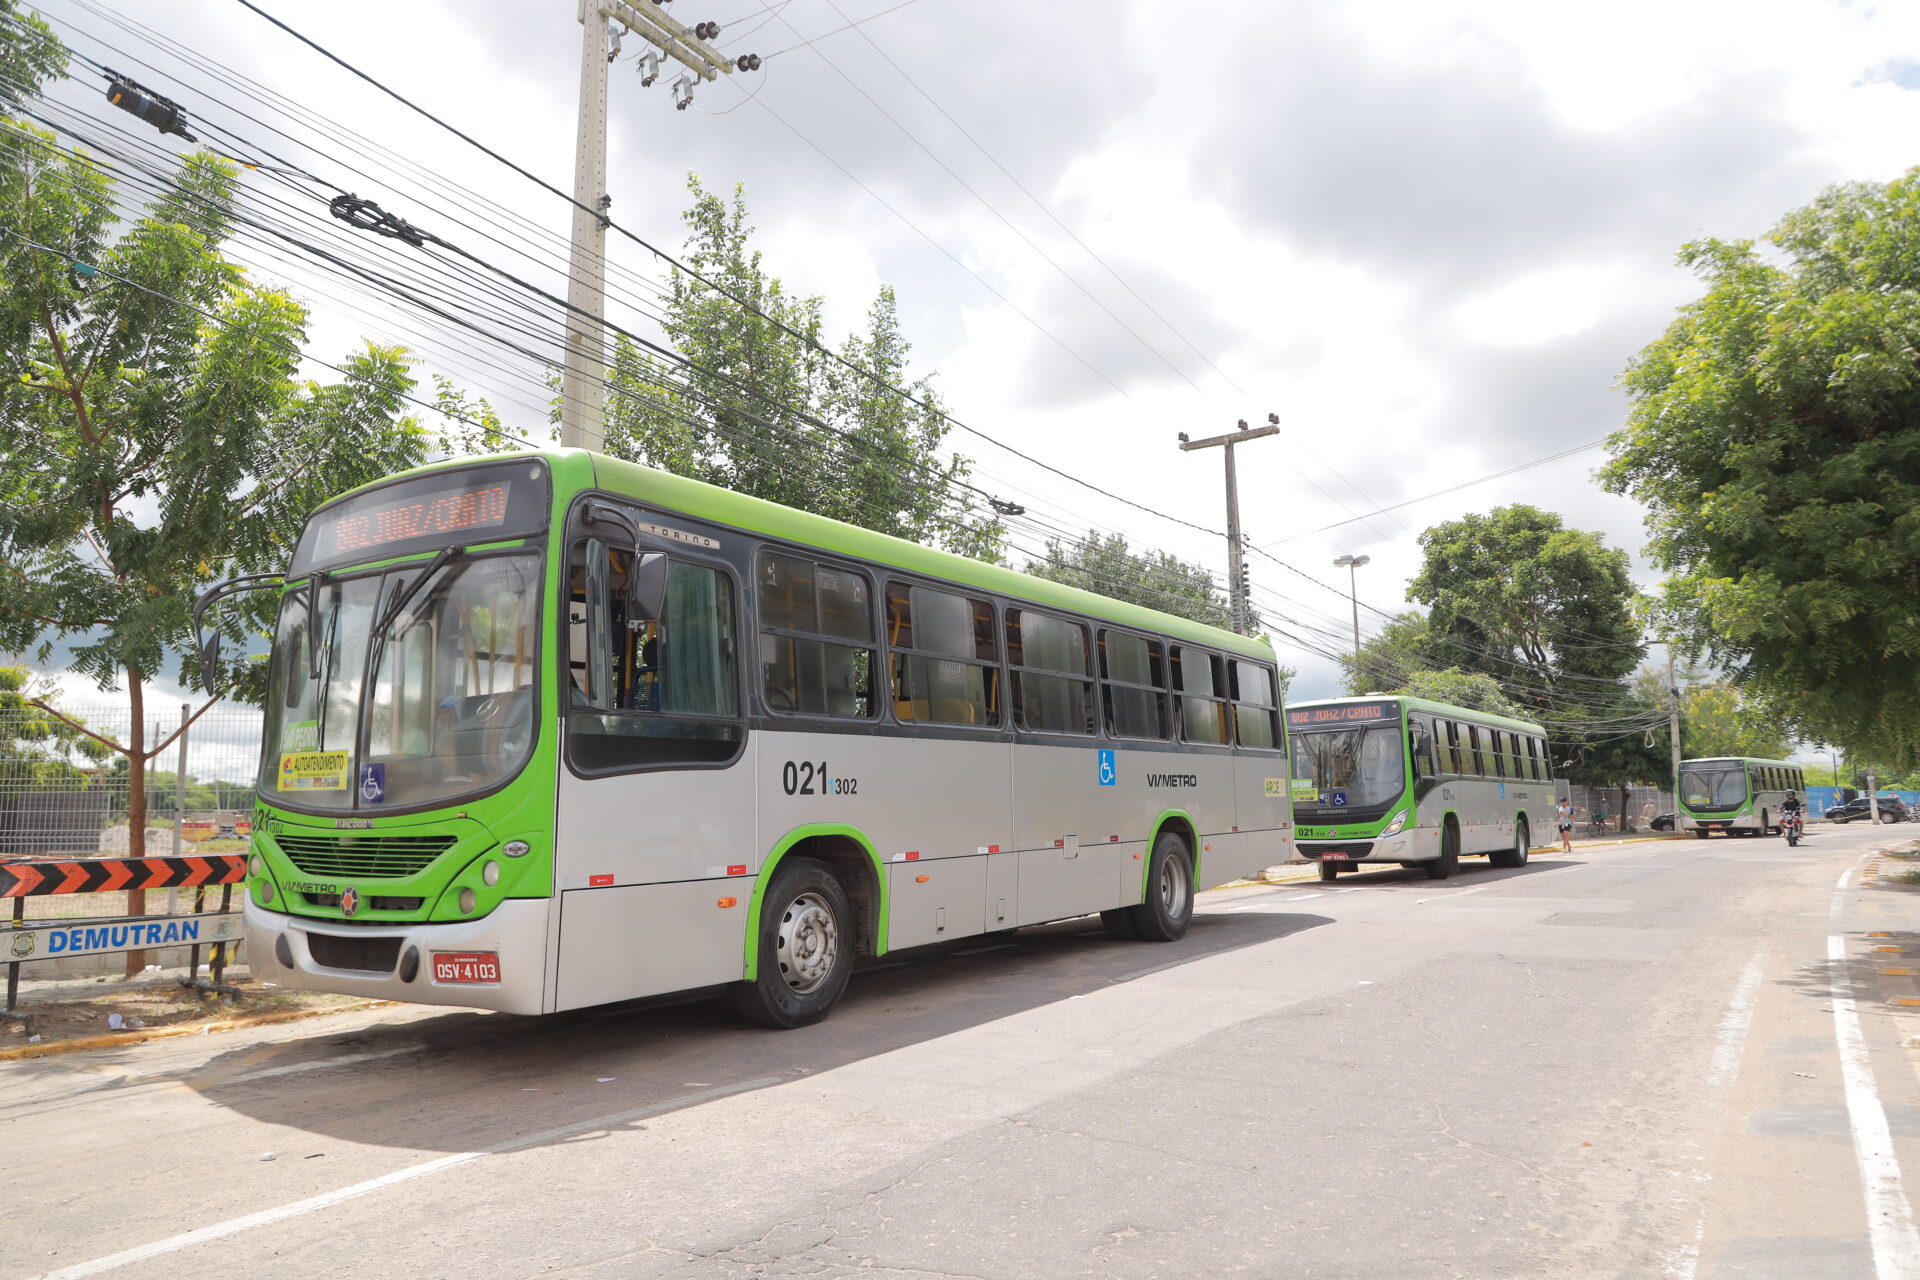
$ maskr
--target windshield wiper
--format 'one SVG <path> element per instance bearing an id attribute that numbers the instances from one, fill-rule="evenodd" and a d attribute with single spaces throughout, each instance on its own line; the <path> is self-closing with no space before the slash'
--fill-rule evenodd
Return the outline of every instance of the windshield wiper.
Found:
<path id="1" fill-rule="evenodd" d="M 387 631 L 426 584 L 455 556 L 463 554 L 464 549 L 459 547 L 446 547 L 439 550 L 418 575 L 395 595 L 376 623 L 374 633 L 376 642 L 384 638 Z"/>

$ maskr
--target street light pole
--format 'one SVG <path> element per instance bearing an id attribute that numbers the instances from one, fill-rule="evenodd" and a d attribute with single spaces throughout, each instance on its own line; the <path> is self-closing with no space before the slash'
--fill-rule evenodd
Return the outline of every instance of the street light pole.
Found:
<path id="1" fill-rule="evenodd" d="M 1360 673 L 1361 642 L 1357 603 L 1357 568 L 1370 564 L 1370 557 L 1364 555 L 1356 556 L 1348 554 L 1339 557 L 1332 563 L 1337 567 L 1348 567 L 1350 572 L 1350 601 L 1352 608 L 1352 616 L 1355 676 L 1357 680 Z"/>
<path id="2" fill-rule="evenodd" d="M 1232 629 L 1237 633 L 1245 634 L 1251 615 L 1248 587 L 1243 565 L 1243 550 L 1240 530 L 1234 446 L 1238 443 L 1278 434 L 1278 414 L 1269 413 L 1267 426 L 1250 431 L 1245 420 L 1240 420 L 1236 432 L 1197 441 L 1190 440 L 1185 432 L 1179 433 L 1180 449 L 1184 451 L 1220 446 L 1224 448 L 1227 504 L 1227 533 L 1229 560 L 1229 598 Z"/>

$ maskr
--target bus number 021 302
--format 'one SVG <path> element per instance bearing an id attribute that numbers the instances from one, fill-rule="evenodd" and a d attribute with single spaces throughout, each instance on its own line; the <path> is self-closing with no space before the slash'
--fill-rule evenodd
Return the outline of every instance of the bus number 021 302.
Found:
<path id="1" fill-rule="evenodd" d="M 783 765 L 782 774 L 783 791 L 788 795 L 857 795 L 858 783 L 856 779 L 841 777 L 829 777 L 826 761 L 788 761 Z"/>

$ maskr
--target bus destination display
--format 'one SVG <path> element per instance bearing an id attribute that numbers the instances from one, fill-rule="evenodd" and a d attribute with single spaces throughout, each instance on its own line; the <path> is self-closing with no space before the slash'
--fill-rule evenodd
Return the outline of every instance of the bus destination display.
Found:
<path id="1" fill-rule="evenodd" d="M 506 522 L 511 481 L 502 481 L 478 487 L 461 489 L 412 500 L 402 500 L 368 508 L 349 507 L 324 525 L 320 555 L 325 558 L 399 543 L 501 527 Z"/>
<path id="2" fill-rule="evenodd" d="M 1397 703 L 1388 701 L 1351 704 L 1327 705 L 1289 710 L 1288 722 L 1290 730 L 1397 721 L 1399 712 Z"/>

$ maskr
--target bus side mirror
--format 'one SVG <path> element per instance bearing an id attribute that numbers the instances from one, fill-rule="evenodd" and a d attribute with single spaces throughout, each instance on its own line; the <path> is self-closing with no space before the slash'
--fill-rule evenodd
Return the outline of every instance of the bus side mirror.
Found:
<path id="1" fill-rule="evenodd" d="M 627 622 L 630 628 L 659 619 L 663 611 L 667 586 L 668 558 L 663 552 L 636 554 L 627 580 L 624 599 Z"/>
<path id="2" fill-rule="evenodd" d="M 198 650 L 198 673 L 202 690 L 210 695 L 216 693 L 216 684 L 218 680 L 221 640 L 221 634 L 216 630 L 202 641 Z"/>

